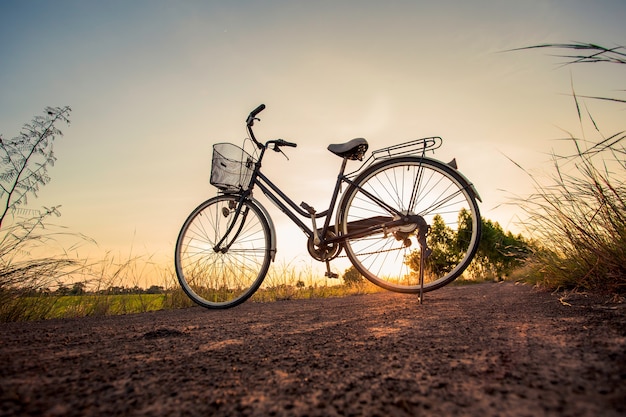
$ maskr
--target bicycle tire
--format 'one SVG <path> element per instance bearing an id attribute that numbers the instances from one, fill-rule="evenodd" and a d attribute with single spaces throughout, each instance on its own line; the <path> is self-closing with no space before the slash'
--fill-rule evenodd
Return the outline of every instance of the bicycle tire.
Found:
<path id="1" fill-rule="evenodd" d="M 175 252 L 175 266 L 178 279 L 183 290 L 195 303 L 209 309 L 222 309 L 236 306 L 250 298 L 262 283 L 269 268 L 271 257 L 271 239 L 270 222 L 262 209 L 251 200 L 243 200 L 240 214 L 236 216 L 236 210 L 240 197 L 236 195 L 222 195 L 210 199 L 199 205 L 188 217 L 182 227 L 177 240 Z M 225 250 L 215 249 L 230 227 L 231 231 L 226 243 L 221 246 Z"/>
<path id="2" fill-rule="evenodd" d="M 388 159 L 369 167 L 356 178 L 340 202 L 337 224 L 341 233 L 347 234 L 350 226 L 368 219 L 393 218 L 394 214 L 374 200 L 371 196 L 393 207 L 403 214 L 420 215 L 430 227 L 426 238 L 427 246 L 433 251 L 425 260 L 423 292 L 435 290 L 448 284 L 461 275 L 471 262 L 478 248 L 481 231 L 481 218 L 474 188 L 463 175 L 451 167 L 439 161 L 425 157 L 408 156 Z M 412 228 L 408 225 L 395 231 L 383 230 L 369 236 L 347 239 L 344 245 L 346 254 L 356 269 L 368 280 L 379 286 L 392 291 L 406 293 L 419 293 L 419 259 L 421 248 L 417 239 L 418 230 L 406 233 Z"/>

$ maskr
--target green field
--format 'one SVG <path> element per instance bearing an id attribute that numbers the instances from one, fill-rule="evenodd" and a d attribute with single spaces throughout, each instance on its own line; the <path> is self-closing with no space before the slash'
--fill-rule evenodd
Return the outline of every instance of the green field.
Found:
<path id="1" fill-rule="evenodd" d="M 125 294 L 123 295 L 88 295 L 66 296 L 58 297 L 50 313 L 49 318 L 76 317 L 95 315 L 107 315 L 128 314 L 159 310 L 163 309 L 166 294 Z"/>
<path id="2" fill-rule="evenodd" d="M 26 320 L 37 320 L 59 318 L 83 317 L 87 316 L 129 314 L 160 310 L 171 306 L 172 294 L 134 294 L 112 295 L 87 295 L 62 296 L 50 295 L 35 296 L 6 299 L 0 308 L 0 316 L 3 321 Z"/>

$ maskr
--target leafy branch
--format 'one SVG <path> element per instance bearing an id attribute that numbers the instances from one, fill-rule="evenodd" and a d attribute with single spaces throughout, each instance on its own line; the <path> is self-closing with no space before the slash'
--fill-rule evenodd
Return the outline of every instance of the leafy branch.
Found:
<path id="1" fill-rule="evenodd" d="M 35 116 L 31 123 L 25 124 L 17 137 L 7 140 L 0 136 L 0 229 L 9 212 L 16 210 L 21 205 L 27 203 L 28 194 L 36 196 L 41 186 L 46 185 L 50 180 L 47 170 L 49 166 L 53 166 L 56 159 L 53 150 L 53 143 L 57 137 L 62 136 L 62 132 L 56 127 L 57 123 L 62 122 L 69 124 L 70 107 L 45 107 L 44 116 Z"/>

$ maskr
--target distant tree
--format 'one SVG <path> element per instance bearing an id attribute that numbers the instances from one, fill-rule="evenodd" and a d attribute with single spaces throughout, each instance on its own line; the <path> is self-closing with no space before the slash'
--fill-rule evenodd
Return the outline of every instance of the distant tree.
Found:
<path id="1" fill-rule="evenodd" d="M 71 289 L 69 292 L 70 295 L 81 295 L 85 294 L 86 290 L 86 284 L 83 282 L 78 282 L 74 283 Z"/>
<path id="2" fill-rule="evenodd" d="M 459 262 L 463 253 L 467 250 L 471 236 L 471 218 L 470 214 L 467 210 L 463 209 L 458 213 L 458 229 L 455 231 L 445 224 L 443 218 L 439 215 L 434 216 L 427 237 L 428 246 L 432 251 L 430 255 L 426 260 L 427 269 L 436 275 L 443 275 L 453 269 Z M 419 271 L 420 259 L 420 250 L 418 249 L 410 254 L 406 260 L 407 265 L 415 271 Z"/>
<path id="3" fill-rule="evenodd" d="M 477 252 L 468 269 L 468 273 L 475 276 L 501 278 L 509 274 L 515 268 L 519 266 L 530 251 L 529 244 L 521 235 L 514 235 L 510 232 L 505 232 L 498 223 L 481 218 L 482 232 Z M 461 257 L 467 250 L 471 236 L 471 220 L 470 213 L 465 210 L 461 210 L 458 215 L 458 227 L 456 231 L 447 226 L 440 216 L 434 216 L 427 238 L 429 247 L 433 251 L 426 261 L 427 269 L 438 275 L 442 275 L 450 271 L 459 262 Z M 407 256 L 406 263 L 415 271 L 419 271 L 420 257 L 419 248 Z"/>
<path id="4" fill-rule="evenodd" d="M 123 286 L 111 286 L 107 288 L 108 289 L 104 292 L 105 294 L 116 295 L 125 294 L 129 293 L 129 289 Z"/>
<path id="5" fill-rule="evenodd" d="M 433 221 L 427 237 L 428 241 L 428 245 L 433 251 L 426 261 L 429 270 L 438 275 L 448 272 L 458 263 L 460 252 L 457 247 L 457 235 L 446 225 L 441 216 L 437 215 L 433 218 Z M 420 259 L 420 252 L 416 249 L 409 257 L 408 264 L 414 271 L 419 271 Z"/>
<path id="6" fill-rule="evenodd" d="M 358 284 L 364 281 L 364 277 L 358 272 L 354 266 L 350 266 L 350 267 L 346 269 L 343 275 L 343 279 L 345 284 L 349 285 L 353 285 Z"/>
<path id="7" fill-rule="evenodd" d="M 60 283 L 58 286 L 57 291 L 56 289 L 55 294 L 63 296 L 68 295 L 70 292 L 70 288 L 67 287 L 64 283 Z"/>
<path id="8" fill-rule="evenodd" d="M 164 293 L 164 287 L 162 286 L 152 285 L 144 292 L 147 294 L 160 294 Z"/>
<path id="9" fill-rule="evenodd" d="M 490 220 L 482 219 L 482 232 L 478 250 L 470 267 L 470 272 L 476 275 L 501 279 L 510 274 L 515 268 L 519 267 L 530 252 L 530 245 L 528 241 L 524 239 L 522 235 L 514 235 L 510 232 L 505 232 L 499 224 Z"/>

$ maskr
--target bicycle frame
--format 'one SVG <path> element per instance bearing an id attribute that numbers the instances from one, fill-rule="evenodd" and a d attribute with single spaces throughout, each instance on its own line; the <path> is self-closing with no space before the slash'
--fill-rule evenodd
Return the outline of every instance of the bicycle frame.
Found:
<path id="1" fill-rule="evenodd" d="M 223 238 L 216 246 L 216 248 L 221 248 L 224 241 L 232 231 L 237 219 L 241 214 L 242 202 L 246 199 L 251 197 L 253 188 L 257 186 L 270 201 L 275 205 L 297 225 L 309 239 L 314 238 L 316 231 L 306 225 L 301 218 L 325 218 L 324 224 L 321 230 L 321 244 L 327 243 L 335 243 L 345 241 L 345 237 L 332 239 L 332 242 L 328 241 L 324 238 L 330 227 L 330 223 L 341 187 L 342 183 L 354 184 L 344 175 L 347 159 L 344 159 L 337 179 L 328 209 L 321 212 L 311 214 L 300 207 L 276 185 L 266 176 L 261 172 L 261 168 L 263 157 L 267 148 L 267 144 L 261 148 L 261 152 L 258 160 L 255 165 L 248 189 L 242 192 L 232 225 L 225 233 Z"/>
<path id="2" fill-rule="evenodd" d="M 316 237 L 316 231 L 321 231 L 321 237 L 318 233 L 319 245 L 341 244 L 348 239 L 363 237 L 383 230 L 411 223 L 417 223 L 421 227 L 424 222 L 421 216 L 405 215 L 396 209 L 360 187 L 345 174 L 347 159 L 343 159 L 330 201 L 328 208 L 321 212 L 309 213 L 300 207 L 264 174 L 260 170 L 262 161 L 266 147 L 261 150 L 261 154 L 255 166 L 248 189 L 241 193 L 241 201 L 250 197 L 255 186 L 259 188 L 265 196 L 296 224 L 309 239 Z M 363 219 L 359 225 L 353 225 L 352 229 L 357 229 L 343 234 L 338 229 L 335 236 L 327 238 L 327 234 L 331 227 L 330 223 L 335 209 L 342 184 L 358 188 L 373 201 L 389 211 L 390 217 L 378 217 L 374 219 Z M 314 218 L 325 218 L 323 226 L 319 229 L 311 229 L 301 218 Z M 236 210 L 236 217 L 240 216 L 241 202 Z M 232 228 L 225 233 L 224 239 L 217 245 L 218 247 L 232 230 Z M 354 175 L 358 170 L 349 174 Z M 335 224 L 337 230 L 339 225 Z"/>
<path id="3" fill-rule="evenodd" d="M 175 257 L 176 272 L 183 289 L 197 303 L 208 308 L 227 308 L 240 304 L 258 290 L 275 258 L 277 247 L 276 232 L 269 211 L 252 195 L 256 187 L 307 236 L 306 246 L 311 257 L 326 264 L 326 277 L 338 278 L 338 274 L 331 271 L 330 262 L 343 252 L 357 272 L 375 284 L 392 291 L 420 294 L 420 303 L 424 292 L 440 288 L 458 277 L 469 265 L 478 248 L 481 225 L 478 204 L 480 198 L 473 185 L 458 170 L 454 159 L 447 164 L 427 156 L 426 152 L 441 147 L 442 139 L 438 137 L 422 138 L 375 150 L 365 159 L 368 146 L 366 139 L 358 138 L 344 143 L 329 145 L 328 150 L 342 160 L 327 208 L 319 212 L 304 202 L 298 204 L 261 171 L 267 149 L 282 153 L 284 147 L 297 147 L 296 143 L 278 139 L 258 142 L 252 129 L 256 117 L 266 106 L 260 105 L 250 113 L 246 121 L 249 139 L 258 149 L 251 153 L 233 144 L 214 145 L 210 182 L 218 188 L 220 194 L 203 202 L 187 218 L 177 238 Z M 429 244 L 437 244 L 437 234 L 430 229 L 432 224 L 451 241 L 440 250 L 453 256 L 428 259 L 434 250 Z M 363 162 L 354 171 L 347 170 L 348 159 Z M 429 243 L 431 232 L 435 240 Z"/>
<path id="4" fill-rule="evenodd" d="M 252 129 L 256 115 L 266 107 L 262 104 L 249 115 L 247 122 L 247 128 L 251 139 L 260 150 L 259 158 L 255 163 L 253 172 L 247 189 L 241 191 L 233 222 L 213 250 L 228 250 L 229 245 L 222 246 L 234 228 L 243 206 L 243 201 L 252 197 L 252 191 L 256 185 L 270 201 L 275 205 L 301 229 L 308 239 L 312 239 L 315 246 L 321 247 L 338 244 L 342 246 L 333 257 L 340 252 L 346 240 L 364 237 L 381 232 L 386 233 L 390 229 L 412 223 L 419 229 L 418 236 L 419 241 L 425 240 L 428 226 L 423 218 L 419 215 L 412 215 L 403 213 L 357 185 L 350 177 L 356 176 L 362 169 L 376 160 L 376 152 L 385 152 L 389 154 L 386 158 L 394 158 L 392 152 L 399 154 L 407 152 L 397 150 L 407 147 L 407 143 L 377 151 L 357 170 L 345 175 L 348 158 L 343 159 L 328 208 L 318 213 L 311 207 L 304 203 L 299 206 L 265 175 L 261 171 L 262 163 L 266 150 L 273 144 L 273 150 L 280 152 L 279 146 L 286 146 L 295 147 L 296 144 L 287 142 L 281 139 L 266 141 L 265 145 L 257 140 Z M 355 187 L 362 193 L 389 213 L 389 217 L 383 216 L 359 220 L 348 224 L 348 229 L 345 233 L 339 229 L 339 223 L 335 221 L 335 231 L 334 236 L 329 233 L 331 219 L 337 205 L 337 200 L 343 183 L 350 187 Z M 314 219 L 325 218 L 322 228 L 318 229 Z M 303 221 L 302 216 L 311 219 L 313 228 L 309 228 Z M 243 226 L 241 224 L 231 241 L 235 240 Z M 425 141 L 423 151 L 427 149 Z M 427 140 L 440 139 L 438 138 L 428 138 Z"/>
<path id="5" fill-rule="evenodd" d="M 343 170 L 345 166 L 345 160 L 333 191 L 329 207 L 324 211 L 311 215 L 306 211 L 300 207 L 274 184 L 269 178 L 259 171 L 253 174 L 253 184 L 258 187 L 269 200 L 275 205 L 301 229 L 308 238 L 313 237 L 315 232 L 301 220 L 302 216 L 310 219 L 313 215 L 316 219 L 326 217 L 322 229 L 322 241 L 326 233 L 329 229 L 331 217 L 332 217 L 343 178 Z"/>

